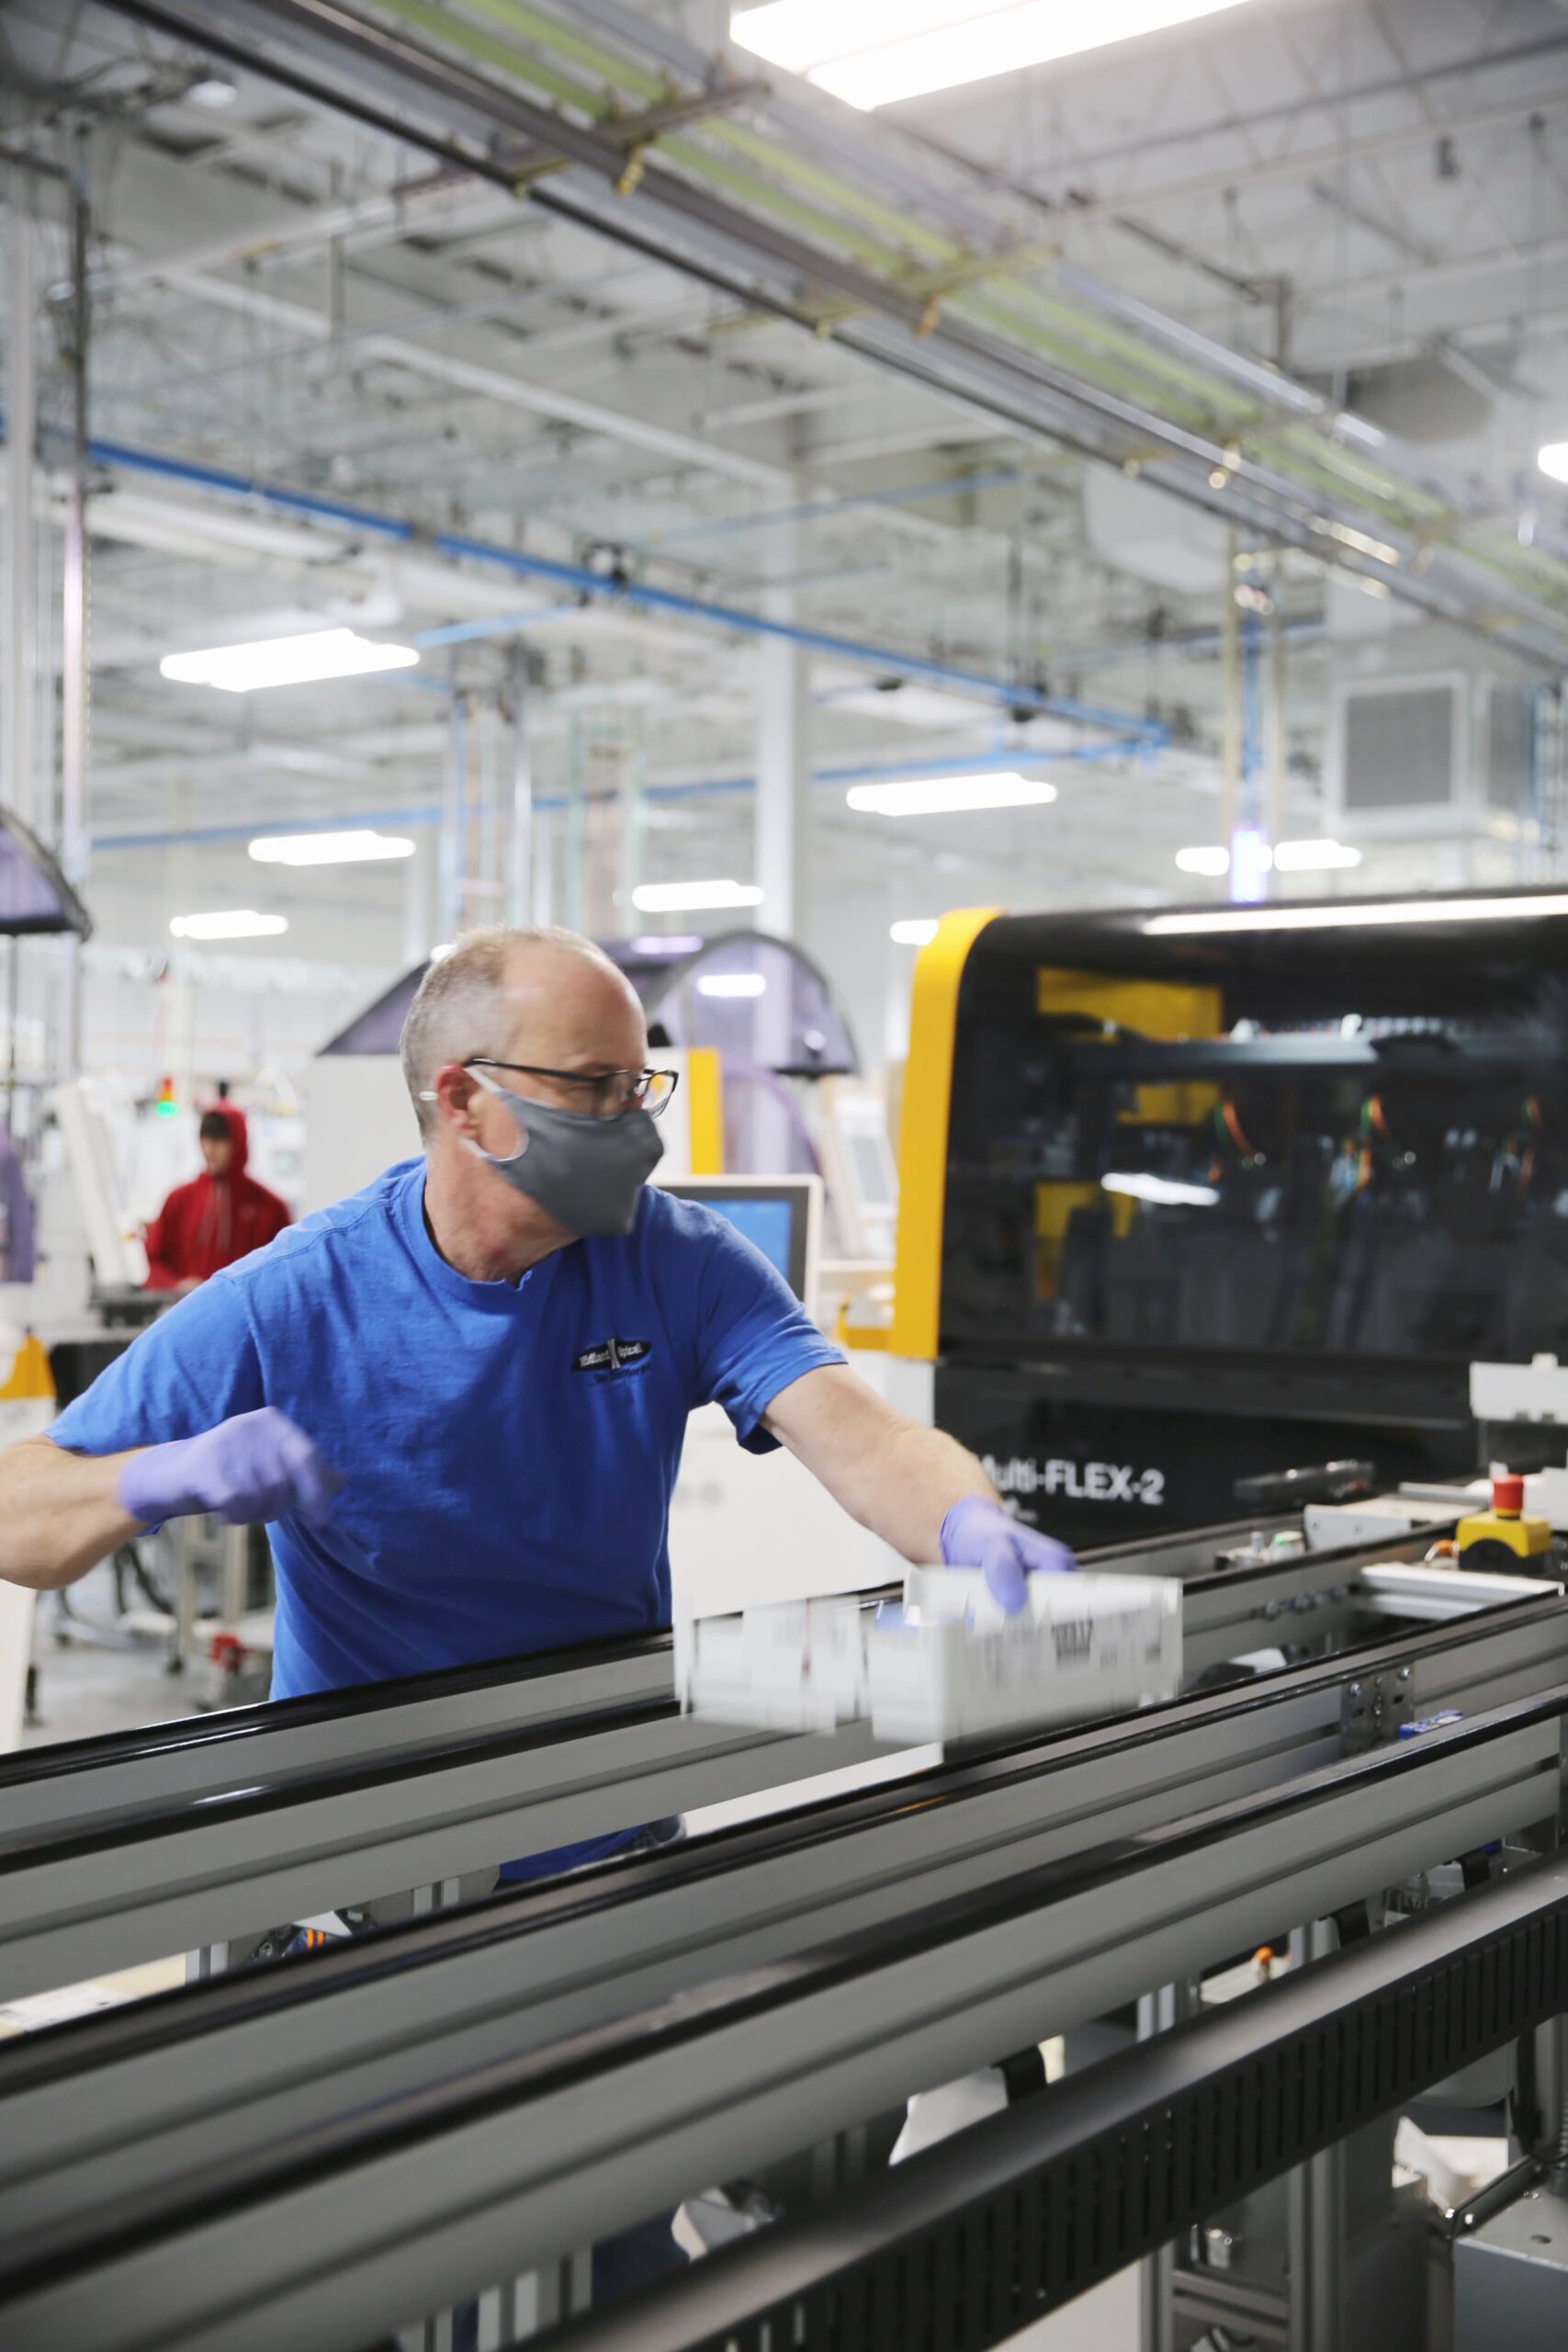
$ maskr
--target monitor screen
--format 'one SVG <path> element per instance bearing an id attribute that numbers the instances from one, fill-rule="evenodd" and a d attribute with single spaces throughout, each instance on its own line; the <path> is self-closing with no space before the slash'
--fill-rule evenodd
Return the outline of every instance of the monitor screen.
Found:
<path id="1" fill-rule="evenodd" d="M 787 1282 L 791 1277 L 791 1235 L 794 1219 L 792 1201 L 779 1198 L 739 1197 L 728 1200 L 719 1197 L 709 1201 L 759 1250 Z"/>
<path id="2" fill-rule="evenodd" d="M 813 1199 L 820 1182 L 815 1177 L 780 1177 L 763 1179 L 694 1177 L 679 1180 L 663 1187 L 677 1197 L 699 1202 L 725 1216 L 764 1256 L 801 1300 L 808 1300 L 814 1276 L 811 1263 Z"/>

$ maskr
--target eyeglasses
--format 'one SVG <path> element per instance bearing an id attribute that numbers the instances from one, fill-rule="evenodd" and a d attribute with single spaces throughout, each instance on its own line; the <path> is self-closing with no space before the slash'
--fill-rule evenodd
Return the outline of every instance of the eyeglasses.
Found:
<path id="1" fill-rule="evenodd" d="M 677 1086 L 679 1072 L 669 1069 L 625 1069 L 592 1075 L 524 1065 L 515 1065 L 486 1057 L 471 1057 L 465 1061 L 464 1068 L 485 1068 L 541 1078 L 563 1086 L 582 1090 L 594 1115 L 617 1115 L 638 1107 L 656 1118 L 665 1110 Z"/>

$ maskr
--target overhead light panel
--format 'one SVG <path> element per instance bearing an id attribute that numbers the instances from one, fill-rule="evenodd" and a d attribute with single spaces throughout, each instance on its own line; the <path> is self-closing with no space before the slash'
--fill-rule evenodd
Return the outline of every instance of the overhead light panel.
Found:
<path id="1" fill-rule="evenodd" d="M 739 46 L 810 81 L 864 110 L 1078 54 L 1246 5 L 1247 0 L 1102 0 L 1091 9 L 1066 0 L 1019 0 L 1008 6 L 994 0 L 863 0 L 852 9 L 837 0 L 772 0 L 772 5 L 737 10 L 730 17 L 730 37 Z"/>
<path id="2" fill-rule="evenodd" d="M 633 904 L 638 910 L 649 913 L 690 911 L 747 908 L 761 904 L 764 895 L 761 888 L 728 878 L 641 885 L 632 890 Z"/>
<path id="3" fill-rule="evenodd" d="M 763 974 L 753 972 L 700 974 L 695 982 L 698 992 L 714 999 L 756 999 L 766 992 L 766 979 Z"/>
<path id="4" fill-rule="evenodd" d="M 694 953 L 705 944 L 701 934 L 681 933 L 646 934 L 634 937 L 629 944 L 633 953 L 648 956 L 680 956 Z"/>
<path id="5" fill-rule="evenodd" d="M 173 917 L 168 927 L 173 937 L 209 942 L 282 935 L 289 929 L 288 919 L 280 915 L 261 913 L 253 910 L 231 910 Z"/>
<path id="6" fill-rule="evenodd" d="M 889 936 L 894 943 L 902 945 L 920 947 L 930 944 L 935 937 L 938 928 L 937 918 L 923 919 L 906 919 L 894 922 L 890 927 Z"/>
<path id="7" fill-rule="evenodd" d="M 979 774 L 906 778 L 852 786 L 847 793 L 847 805 L 853 810 L 897 816 L 914 816 L 969 812 L 1052 803 L 1058 797 L 1056 787 L 1043 779 L 1011 772 L 983 772 Z"/>
<path id="8" fill-rule="evenodd" d="M 1462 922 L 1530 920 L 1568 914 L 1568 892 L 1516 898 L 1385 902 L 1351 900 L 1325 906 L 1279 906 L 1230 910 L 1179 912 L 1151 916 L 1141 926 L 1147 936 L 1165 936 L 1371 927 L 1374 928 Z"/>
<path id="9" fill-rule="evenodd" d="M 1359 866 L 1362 862 L 1362 854 L 1359 850 L 1333 839 L 1327 838 L 1280 842 L 1273 849 L 1273 868 L 1280 873 L 1308 873 L 1348 869 Z"/>
<path id="10" fill-rule="evenodd" d="M 1222 845 L 1200 845 L 1182 848 L 1176 853 L 1175 862 L 1179 871 L 1197 876 L 1222 877 L 1228 874 L 1231 861 L 1229 849 Z"/>
<path id="11" fill-rule="evenodd" d="M 322 865 L 400 859 L 412 855 L 415 842 L 405 837 L 385 836 L 369 828 L 345 831 L 257 837 L 249 843 L 249 855 L 254 861 L 298 866 Z"/>
<path id="12" fill-rule="evenodd" d="M 231 694 L 375 673 L 415 666 L 420 659 L 418 649 L 370 640 L 345 627 L 164 657 L 160 663 L 161 675 L 171 681 L 208 685 Z"/>
<path id="13" fill-rule="evenodd" d="M 1568 485 L 1568 441 L 1542 445 L 1538 453 L 1537 462 L 1540 470 L 1552 480 Z"/>

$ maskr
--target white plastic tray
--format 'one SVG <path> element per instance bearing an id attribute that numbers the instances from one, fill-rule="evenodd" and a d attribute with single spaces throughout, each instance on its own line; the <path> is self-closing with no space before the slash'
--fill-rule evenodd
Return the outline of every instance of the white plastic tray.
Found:
<path id="1" fill-rule="evenodd" d="M 730 1616 L 688 1620 L 676 1632 L 677 1686 L 688 1710 L 717 1720 L 772 1728 L 822 1729 L 852 1718 L 869 1718 L 875 1737 L 902 1745 L 942 1741 L 1116 1711 L 1176 1695 L 1181 1672 L 1181 1597 L 1179 1580 L 1077 1574 L 1032 1576 L 1023 1612 L 1006 1618 L 976 1572 L 919 1567 L 908 1573 L 903 1606 L 869 1612 L 853 1600 L 830 1600 L 753 1609 Z"/>

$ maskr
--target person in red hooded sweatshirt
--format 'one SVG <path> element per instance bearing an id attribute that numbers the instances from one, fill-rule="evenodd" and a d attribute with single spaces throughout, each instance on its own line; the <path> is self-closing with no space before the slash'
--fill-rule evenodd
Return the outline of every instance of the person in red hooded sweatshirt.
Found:
<path id="1" fill-rule="evenodd" d="M 243 1113 L 228 1102 L 203 1114 L 198 1136 L 207 1172 L 171 1191 L 158 1216 L 145 1228 L 149 1289 L 185 1292 L 269 1242 L 292 1221 L 285 1202 L 247 1174 L 248 1132 Z"/>

